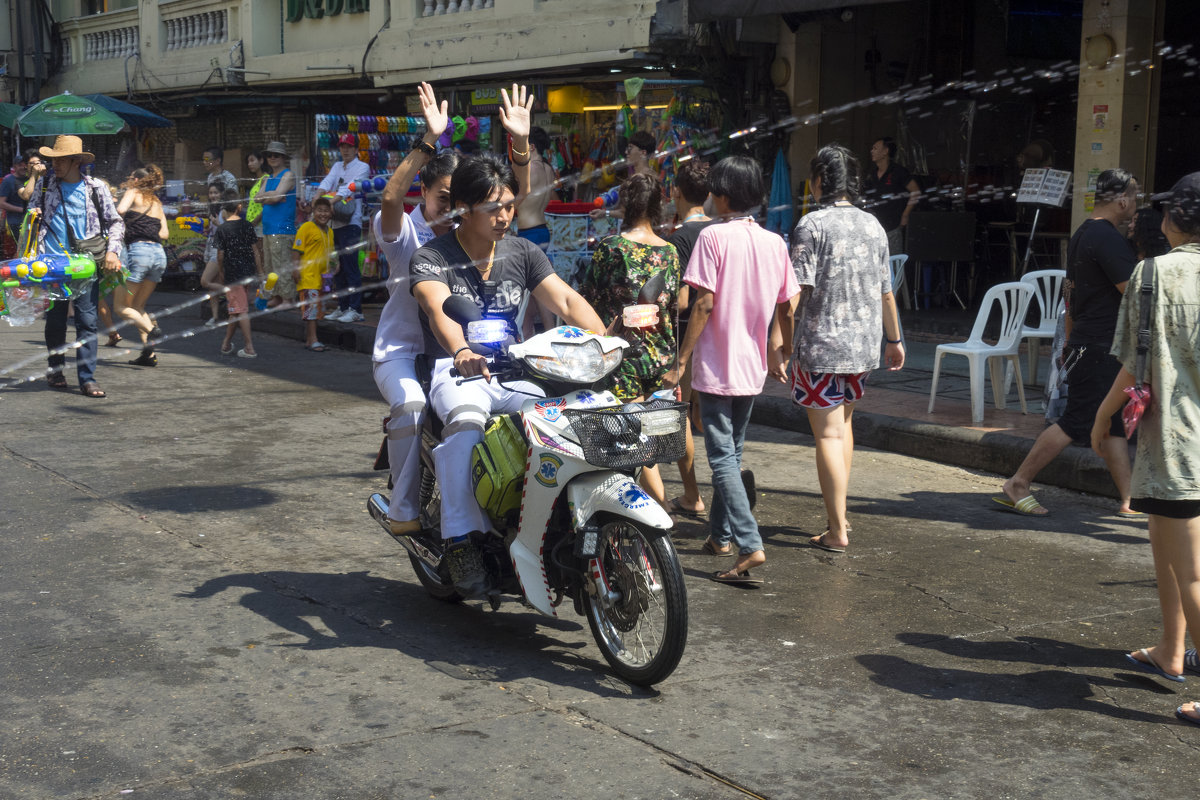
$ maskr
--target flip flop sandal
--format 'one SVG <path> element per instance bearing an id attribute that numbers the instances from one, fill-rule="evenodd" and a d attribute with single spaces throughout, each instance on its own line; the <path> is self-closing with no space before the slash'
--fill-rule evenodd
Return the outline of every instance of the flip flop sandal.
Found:
<path id="1" fill-rule="evenodd" d="M 1147 519 L 1147 515 L 1143 512 L 1131 510 L 1117 510 L 1114 515 L 1119 518 L 1133 520 Z"/>
<path id="2" fill-rule="evenodd" d="M 807 541 L 809 545 L 827 552 L 842 554 L 846 552 L 846 548 L 840 548 L 825 544 L 823 540 L 825 535 L 823 534 L 815 537 L 813 537 Z"/>
<path id="3" fill-rule="evenodd" d="M 106 346 L 111 347 L 117 347 L 122 340 L 123 342 L 123 337 L 118 333 L 110 333 L 108 339 Z"/>
<path id="4" fill-rule="evenodd" d="M 68 383 L 65 376 L 60 372 L 52 375 L 47 378 L 47 386 L 50 388 L 60 390 L 68 390 Z"/>
<path id="5" fill-rule="evenodd" d="M 1184 666 L 1185 670 L 1196 674 L 1200 674 L 1200 653 L 1195 649 L 1185 649 Z"/>
<path id="6" fill-rule="evenodd" d="M 752 577 L 748 571 L 741 571 L 732 576 L 725 572 L 718 571 L 712 574 L 711 579 L 715 582 L 733 585 L 746 586 L 763 586 L 764 580 Z"/>
<path id="7" fill-rule="evenodd" d="M 1170 681 L 1180 683 L 1186 682 L 1186 678 L 1182 675 L 1172 675 L 1166 672 L 1155 662 L 1147 649 L 1143 648 L 1136 651 L 1143 656 L 1145 660 L 1140 659 L 1126 652 L 1125 657 L 1128 662 L 1135 667 L 1143 671 L 1163 678 Z"/>
<path id="8" fill-rule="evenodd" d="M 230 346 L 221 348 L 219 352 L 223 355 L 233 355 L 234 350 L 231 344 Z"/>
<path id="9" fill-rule="evenodd" d="M 669 514 L 676 515 L 698 520 L 702 520 L 707 519 L 708 514 L 706 509 L 701 510 L 689 509 L 682 505 L 678 496 L 669 500 L 666 510 Z"/>
<path id="10" fill-rule="evenodd" d="M 1178 706 L 1175 712 L 1176 718 L 1191 725 L 1200 726 L 1200 718 L 1193 717 L 1183 711 L 1183 706 Z M 1197 713 L 1194 709 L 1193 713 Z"/>
<path id="11" fill-rule="evenodd" d="M 313 344 L 305 346 L 305 349 L 314 352 L 323 352 L 329 349 L 328 347 L 322 343 L 318 342 L 313 343 Z"/>
<path id="12" fill-rule="evenodd" d="M 706 539 L 701 548 L 703 552 L 715 556 L 728 556 L 733 554 L 732 545 L 727 546 L 727 548 L 722 550 L 715 545 L 711 539 Z"/>
<path id="13" fill-rule="evenodd" d="M 1043 508 L 1032 494 L 1017 501 L 1013 501 L 1005 495 L 995 496 L 990 498 L 1006 510 L 1020 515 L 1038 517 L 1044 517 L 1050 514 L 1049 510 Z"/>
<path id="14" fill-rule="evenodd" d="M 106 398 L 106 393 L 95 382 L 91 381 L 82 384 L 79 391 L 85 396 L 91 398 Z"/>

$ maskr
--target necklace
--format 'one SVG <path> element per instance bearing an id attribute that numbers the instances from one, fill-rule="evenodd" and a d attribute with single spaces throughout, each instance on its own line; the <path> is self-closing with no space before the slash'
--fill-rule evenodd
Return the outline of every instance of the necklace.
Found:
<path id="1" fill-rule="evenodd" d="M 496 246 L 496 242 L 492 242 L 490 251 L 488 255 L 487 263 L 485 267 L 481 268 L 475 263 L 475 259 L 472 258 L 472 262 L 476 267 L 482 276 L 486 276 L 492 268 Z M 455 237 L 458 243 L 465 253 L 471 258 L 471 256 L 461 239 L 458 228 L 455 231 Z"/>
<path id="2" fill-rule="evenodd" d="M 685 224 L 693 220 L 700 219 L 707 219 L 706 215 L 702 212 L 698 212 L 688 216 L 684 219 L 682 224 Z"/>

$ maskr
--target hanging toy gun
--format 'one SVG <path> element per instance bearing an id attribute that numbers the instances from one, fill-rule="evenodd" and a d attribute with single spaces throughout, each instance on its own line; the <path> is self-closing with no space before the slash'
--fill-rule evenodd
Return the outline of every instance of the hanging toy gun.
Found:
<path id="1" fill-rule="evenodd" d="M 67 281 L 79 281 L 91 278 L 95 273 L 95 263 L 90 257 L 72 255 L 44 254 L 39 256 L 20 258 L 0 262 L 0 287 L 37 286 L 48 284 L 58 284 Z"/>
<path id="2" fill-rule="evenodd" d="M 197 233 L 203 233 L 204 227 L 204 222 L 202 218 L 194 216 L 180 216 L 176 218 L 176 222 L 180 229 L 185 229 Z"/>

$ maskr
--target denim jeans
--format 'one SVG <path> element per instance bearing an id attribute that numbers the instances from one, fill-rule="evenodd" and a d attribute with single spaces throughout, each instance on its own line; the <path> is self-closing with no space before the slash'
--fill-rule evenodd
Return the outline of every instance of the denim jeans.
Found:
<path id="1" fill-rule="evenodd" d="M 340 269 L 334 277 L 335 288 L 340 291 L 347 288 L 357 288 L 362 286 L 362 279 L 359 267 L 359 250 L 357 246 L 361 240 L 362 228 L 356 225 L 346 225 L 333 230 L 334 247 L 338 254 L 339 265 Z M 351 309 L 361 314 L 362 307 L 362 292 L 353 292 L 347 295 L 338 297 L 339 312 Z"/>
<path id="2" fill-rule="evenodd" d="M 711 468 L 714 491 L 710 517 L 711 539 L 722 548 L 732 540 L 736 544 L 739 554 L 744 555 L 765 549 L 741 479 L 741 465 L 745 434 L 755 400 L 755 396 L 723 396 L 694 391 L 693 396 L 698 398 L 708 460 Z"/>
<path id="3" fill-rule="evenodd" d="M 61 372 L 65 362 L 65 353 L 52 353 L 66 345 L 67 310 L 70 304 L 74 304 L 74 317 L 77 341 L 82 345 L 75 351 L 76 369 L 80 386 L 94 379 L 98 351 L 97 332 L 97 307 L 99 282 L 95 279 L 88 290 L 72 296 L 71 301 L 57 300 L 45 315 L 44 339 L 48 350 L 52 351 L 48 358 L 49 367 L 56 372 Z"/>

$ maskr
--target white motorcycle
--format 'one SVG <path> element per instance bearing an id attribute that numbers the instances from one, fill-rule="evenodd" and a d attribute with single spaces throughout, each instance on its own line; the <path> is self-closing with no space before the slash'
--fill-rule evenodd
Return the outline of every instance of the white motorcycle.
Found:
<path id="1" fill-rule="evenodd" d="M 635 481 L 638 468 L 680 459 L 685 447 L 686 404 L 667 399 L 623 405 L 609 392 L 592 389 L 619 366 L 627 341 L 565 325 L 513 344 L 503 320 L 481 320 L 473 302 L 451 297 L 445 309 L 449 317 L 466 324 L 468 341 L 480 352 L 490 353 L 492 380 L 532 382 L 545 390 L 547 396 L 530 396 L 518 414 L 494 416 L 488 421 L 484 443 L 475 448 L 471 480 L 494 527 L 474 540 L 495 588 L 488 598 L 496 609 L 501 594 L 517 595 L 541 613 L 554 617 L 564 597 L 572 599 L 576 613 L 586 616 L 597 644 L 616 674 L 633 684 L 647 686 L 663 681 L 678 666 L 687 640 L 688 610 L 682 571 L 670 536 L 673 520 Z M 392 535 L 387 518 L 388 502 L 381 494 L 372 494 L 367 505 L 373 518 L 407 550 L 418 578 L 432 596 L 448 602 L 461 601 L 443 561 L 445 543 L 439 530 L 440 494 L 433 467 L 432 448 L 438 443 L 431 410 L 422 439 L 421 532 L 412 536 Z M 386 442 L 376 468 L 386 468 Z"/>

